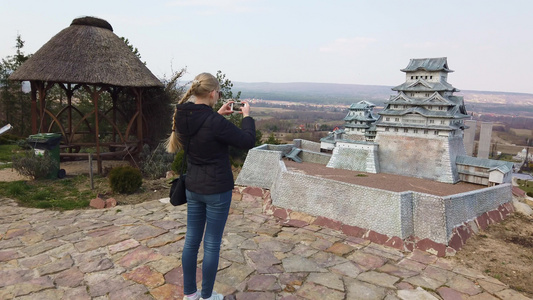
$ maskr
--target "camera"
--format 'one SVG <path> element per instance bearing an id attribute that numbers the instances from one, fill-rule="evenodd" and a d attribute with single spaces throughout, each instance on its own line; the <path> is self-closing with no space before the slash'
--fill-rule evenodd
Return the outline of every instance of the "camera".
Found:
<path id="1" fill-rule="evenodd" d="M 234 111 L 239 111 L 244 105 L 243 103 L 239 101 L 236 101 L 230 104 L 230 106 L 231 110 Z"/>

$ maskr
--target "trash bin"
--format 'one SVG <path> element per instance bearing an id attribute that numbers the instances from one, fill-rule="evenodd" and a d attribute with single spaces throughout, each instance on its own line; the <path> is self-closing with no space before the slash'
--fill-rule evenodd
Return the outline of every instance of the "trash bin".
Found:
<path id="1" fill-rule="evenodd" d="M 53 167 L 48 174 L 47 178 L 52 179 L 59 178 L 63 178 L 67 175 L 64 169 L 60 169 L 60 150 L 59 146 L 62 138 L 62 134 L 52 133 L 39 133 L 41 134 L 30 135 L 27 140 L 31 147 L 35 149 L 36 154 L 47 152 L 49 153 L 54 163 Z"/>

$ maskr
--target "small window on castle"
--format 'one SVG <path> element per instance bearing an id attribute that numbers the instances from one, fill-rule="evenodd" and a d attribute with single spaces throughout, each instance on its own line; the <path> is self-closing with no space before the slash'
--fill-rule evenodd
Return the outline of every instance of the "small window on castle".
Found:
<path id="1" fill-rule="evenodd" d="M 418 76 L 416 76 L 416 79 L 418 79 Z"/>
<path id="2" fill-rule="evenodd" d="M 389 131 L 389 127 L 386 127 L 385 130 L 387 133 Z"/>
<path id="3" fill-rule="evenodd" d="M 394 132 L 398 132 L 398 128 L 394 128 Z"/>
<path id="4" fill-rule="evenodd" d="M 408 133 L 408 129 L 406 128 L 404 128 L 404 133 Z"/>
<path id="5" fill-rule="evenodd" d="M 418 129 L 414 129 L 413 132 L 413 133 L 417 134 L 418 133 Z"/>
<path id="6" fill-rule="evenodd" d="M 398 105 L 394 105 L 393 107 L 396 108 L 398 108 Z"/>
<path id="7" fill-rule="evenodd" d="M 434 122 L 434 120 L 430 119 L 429 122 L 431 124 L 435 123 Z"/>
<path id="8" fill-rule="evenodd" d="M 425 79 L 428 79 L 428 76 L 425 76 Z"/>
<path id="9" fill-rule="evenodd" d="M 424 134 L 428 134 L 428 130 L 424 130 Z"/>
<path id="10" fill-rule="evenodd" d="M 434 132 L 434 135 L 438 135 L 439 133 L 438 129 L 437 131 L 436 129 Z"/>
<path id="11" fill-rule="evenodd" d="M 414 76 L 411 76 L 411 79 L 414 79 Z"/>
<path id="12" fill-rule="evenodd" d="M 390 117 L 386 117 L 385 119 L 386 121 L 390 121 Z"/>
<path id="13" fill-rule="evenodd" d="M 440 121 L 441 124 L 445 124 L 445 121 L 443 120 Z"/>
<path id="14" fill-rule="evenodd" d="M 431 80 L 433 76 L 430 76 L 430 78 Z"/>
<path id="15" fill-rule="evenodd" d="M 401 120 L 399 118 L 395 118 L 395 122 L 399 122 Z"/>

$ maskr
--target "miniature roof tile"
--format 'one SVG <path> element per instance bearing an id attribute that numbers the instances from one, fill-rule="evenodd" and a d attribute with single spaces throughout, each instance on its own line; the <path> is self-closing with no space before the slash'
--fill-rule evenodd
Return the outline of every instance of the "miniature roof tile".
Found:
<path id="1" fill-rule="evenodd" d="M 505 174 L 512 171 L 514 163 L 510 162 L 480 158 L 476 157 L 464 156 L 456 156 L 456 163 L 464 165 L 471 166 L 486 168 L 490 171 L 497 170 Z"/>
<path id="2" fill-rule="evenodd" d="M 441 57 L 439 58 L 429 58 L 415 59 L 411 59 L 407 67 L 400 71 L 407 72 L 413 72 L 418 70 L 431 71 L 435 71 L 454 72 L 448 68 L 447 61 L 447 57 Z"/>
<path id="3" fill-rule="evenodd" d="M 351 104 L 350 108 L 348 109 L 352 110 L 357 109 L 361 110 L 368 109 L 375 107 L 376 107 L 376 105 L 370 102 L 363 100 L 364 101 L 359 101 L 361 102 Z"/>
<path id="4" fill-rule="evenodd" d="M 457 92 L 461 91 L 457 89 L 450 84 L 446 82 L 430 82 L 420 79 L 414 82 L 406 82 L 391 89 L 397 91 L 405 91 L 409 92 L 413 91 L 420 92 L 429 91 L 427 92 L 440 91 L 444 91 Z"/>

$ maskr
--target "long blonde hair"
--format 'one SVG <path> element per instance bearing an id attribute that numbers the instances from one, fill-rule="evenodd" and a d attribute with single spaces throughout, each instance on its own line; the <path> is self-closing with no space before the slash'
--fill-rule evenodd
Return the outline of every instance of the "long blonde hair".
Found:
<path id="1" fill-rule="evenodd" d="M 211 92 L 218 89 L 220 85 L 216 77 L 209 73 L 201 73 L 194 78 L 190 87 L 185 94 L 180 100 L 177 104 L 182 104 L 188 101 L 192 96 L 197 97 L 205 97 Z M 172 128 L 172 132 L 170 136 L 166 142 L 166 150 L 170 153 L 174 153 L 178 151 L 182 146 L 182 145 L 177 132 L 176 131 L 176 126 L 177 106 L 173 114 Z"/>

